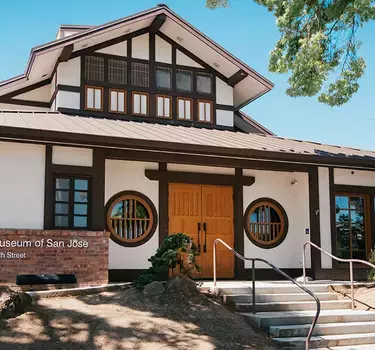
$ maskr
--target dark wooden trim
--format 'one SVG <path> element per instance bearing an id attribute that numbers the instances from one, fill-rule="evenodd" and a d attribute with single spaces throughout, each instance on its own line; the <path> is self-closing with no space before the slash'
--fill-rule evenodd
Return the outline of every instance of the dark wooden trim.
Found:
<path id="1" fill-rule="evenodd" d="M 45 174 L 44 197 L 44 224 L 43 226 L 45 230 L 52 229 L 53 225 L 53 219 L 52 215 L 53 209 L 53 183 L 52 160 L 52 145 L 48 144 L 45 147 Z"/>
<path id="2" fill-rule="evenodd" d="M 310 241 L 320 247 L 321 246 L 320 225 L 319 192 L 319 188 L 318 167 L 311 167 L 308 173 L 309 189 L 309 198 L 310 220 Z M 311 265 L 314 275 L 318 268 L 321 268 L 321 252 L 316 249 L 312 249 L 311 254 Z"/>
<path id="3" fill-rule="evenodd" d="M 169 213 L 168 209 L 169 203 L 169 196 L 168 181 L 165 177 L 159 180 L 159 247 L 163 243 L 164 239 L 168 236 L 169 226 Z M 159 171 L 167 171 L 167 163 L 159 163 Z"/>
<path id="4" fill-rule="evenodd" d="M 333 184 L 333 188 L 334 192 L 344 192 L 353 193 L 368 194 L 375 195 L 375 187 L 366 186 L 350 185 Z"/>
<path id="5" fill-rule="evenodd" d="M 331 251 L 334 256 L 336 253 L 336 221 L 335 206 L 335 202 L 334 181 L 334 168 L 330 167 L 329 170 L 329 186 L 330 208 L 330 216 L 331 244 Z M 337 263 L 338 262 L 331 258 L 332 262 L 332 267 L 334 267 Z"/>
<path id="6" fill-rule="evenodd" d="M 50 108 L 50 103 L 48 102 L 33 101 L 16 99 L 12 98 L 8 99 L 4 99 L 0 98 L 0 103 L 10 104 L 15 105 L 29 106 L 33 107 L 46 108 Z"/>
<path id="7" fill-rule="evenodd" d="M 93 167 L 79 166 L 66 165 L 56 164 L 51 164 L 51 169 L 53 173 L 71 175 L 81 175 L 90 176 L 94 173 Z"/>
<path id="8" fill-rule="evenodd" d="M 159 31 L 165 22 L 167 18 L 165 14 L 158 14 L 153 21 L 150 26 L 150 33 L 155 34 Z"/>
<path id="9" fill-rule="evenodd" d="M 81 92 L 81 87 L 79 86 L 75 86 L 60 84 L 59 83 L 56 87 L 58 91 L 65 91 L 79 93 Z"/>
<path id="10" fill-rule="evenodd" d="M 218 174 L 203 173 L 189 172 L 184 172 L 163 170 L 159 170 L 145 169 L 145 176 L 150 180 L 159 181 L 166 178 L 168 182 L 175 183 L 198 184 L 214 185 L 231 186 L 238 184 L 245 186 L 251 186 L 255 181 L 255 177 L 251 176 L 245 176 Z"/>
<path id="11" fill-rule="evenodd" d="M 234 111 L 234 106 L 230 105 L 228 105 L 216 104 L 216 110 L 223 110 L 230 111 Z"/>
<path id="12" fill-rule="evenodd" d="M 67 62 L 70 58 L 72 54 L 74 49 L 74 45 L 72 44 L 68 44 L 70 45 L 65 46 L 62 51 L 58 60 L 59 64 L 61 62 Z"/>
<path id="13" fill-rule="evenodd" d="M 100 231 L 105 230 L 106 226 L 105 223 L 105 219 L 103 214 L 104 210 L 105 196 L 105 151 L 102 149 L 93 149 L 92 186 L 92 229 L 95 231 Z"/>
<path id="14" fill-rule="evenodd" d="M 229 76 L 228 82 L 227 84 L 233 87 L 244 79 L 248 76 L 248 74 L 242 70 L 239 70 L 230 77 Z"/>
<path id="15" fill-rule="evenodd" d="M 236 181 L 233 186 L 234 214 L 234 248 L 239 254 L 244 255 L 244 241 L 243 218 L 243 184 L 240 182 L 243 177 L 243 168 L 235 168 L 235 174 Z M 244 260 L 235 258 L 235 278 L 244 278 Z"/>

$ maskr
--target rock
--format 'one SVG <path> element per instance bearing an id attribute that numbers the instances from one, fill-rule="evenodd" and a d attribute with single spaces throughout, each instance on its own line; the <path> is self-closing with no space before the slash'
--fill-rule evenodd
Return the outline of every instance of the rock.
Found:
<path id="1" fill-rule="evenodd" d="M 165 287 L 164 286 L 161 282 L 155 281 L 148 284 L 144 287 L 143 294 L 146 296 L 155 296 L 161 294 L 165 291 Z"/>
<path id="2" fill-rule="evenodd" d="M 304 281 L 303 276 L 299 277 L 294 280 L 299 283 L 304 283 Z M 306 282 L 309 282 L 314 280 L 310 277 L 306 276 Z"/>
<path id="3" fill-rule="evenodd" d="M 197 292 L 197 286 L 195 282 L 188 277 L 181 275 L 180 275 L 168 281 L 167 286 L 167 290 L 179 293 L 191 294 Z"/>
<path id="4" fill-rule="evenodd" d="M 0 286 L 0 318 L 12 318 L 17 316 L 25 312 L 32 302 L 32 298 L 28 294 L 20 292 L 16 292 L 5 286 Z"/>

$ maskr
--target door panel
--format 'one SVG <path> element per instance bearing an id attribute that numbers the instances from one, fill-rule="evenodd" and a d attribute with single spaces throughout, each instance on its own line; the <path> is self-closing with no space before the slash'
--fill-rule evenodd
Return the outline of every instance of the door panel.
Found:
<path id="1" fill-rule="evenodd" d="M 205 229 L 202 232 L 202 242 L 204 242 L 204 252 L 202 255 L 202 264 L 204 267 L 202 274 L 202 278 L 213 278 L 213 243 L 215 239 L 220 238 L 228 244 L 233 247 L 234 243 L 233 220 L 233 191 L 232 187 L 211 186 L 202 186 L 202 222 Z M 222 245 L 217 245 L 217 276 L 221 278 L 230 278 L 234 277 L 234 257 L 232 253 Z"/>

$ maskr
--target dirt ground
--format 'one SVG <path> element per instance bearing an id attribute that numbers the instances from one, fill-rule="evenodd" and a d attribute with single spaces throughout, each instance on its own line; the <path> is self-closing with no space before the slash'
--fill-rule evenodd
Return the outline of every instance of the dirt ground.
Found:
<path id="1" fill-rule="evenodd" d="M 166 292 L 159 296 L 146 298 L 131 288 L 127 290 L 76 297 L 42 299 L 35 303 L 30 311 L 16 318 L 0 321 L 0 350 L 28 350 L 39 349 L 54 350 L 58 349 L 81 350 L 164 349 L 232 349 L 275 349 L 263 333 L 248 326 L 244 320 L 227 309 L 217 301 L 198 293 L 190 297 L 182 297 Z"/>
<path id="2" fill-rule="evenodd" d="M 356 287 L 354 291 L 354 296 L 355 300 L 356 310 L 362 310 L 375 311 L 375 285 L 371 285 L 359 287 Z M 351 300 L 351 295 L 350 286 L 343 288 L 344 287 L 339 288 L 334 286 L 332 289 L 340 294 L 340 299 Z"/>

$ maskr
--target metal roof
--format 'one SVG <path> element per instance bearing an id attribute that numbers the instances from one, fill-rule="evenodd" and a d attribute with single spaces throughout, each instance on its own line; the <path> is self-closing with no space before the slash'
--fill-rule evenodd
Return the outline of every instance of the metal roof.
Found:
<path id="1" fill-rule="evenodd" d="M 64 137 L 68 141 L 72 141 L 80 135 L 91 136 L 98 136 L 105 140 L 111 141 L 123 139 L 128 142 L 133 140 L 134 144 L 139 144 L 143 141 L 152 141 L 154 145 L 168 145 L 172 149 L 175 144 L 176 149 L 183 145 L 200 146 L 203 151 L 204 146 L 230 150 L 233 154 L 237 151 L 239 156 L 246 150 L 287 154 L 292 155 L 310 155 L 326 157 L 357 158 L 375 160 L 375 152 L 351 148 L 283 138 L 269 135 L 251 134 L 240 132 L 165 124 L 108 119 L 70 115 L 54 112 L 0 111 L 0 135 L 4 137 L 4 130 L 12 130 L 16 135 L 18 130 L 28 131 L 28 133 L 23 133 L 32 139 L 33 132 L 53 132 Z"/>

